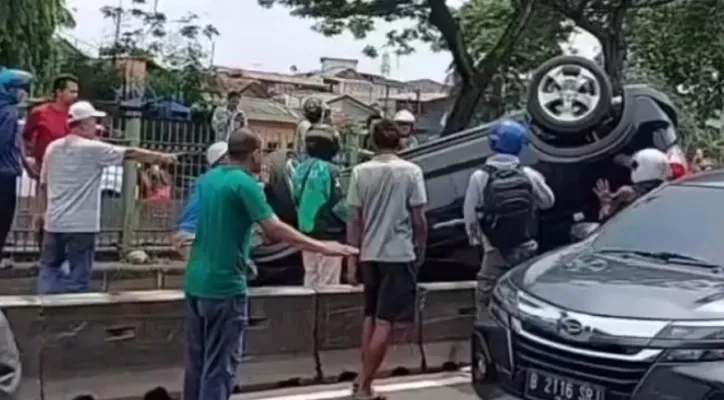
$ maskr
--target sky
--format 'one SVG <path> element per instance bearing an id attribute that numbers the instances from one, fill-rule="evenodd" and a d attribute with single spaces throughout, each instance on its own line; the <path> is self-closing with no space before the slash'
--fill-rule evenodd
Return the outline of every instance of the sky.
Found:
<path id="1" fill-rule="evenodd" d="M 314 21 L 290 16 L 289 9 L 277 6 L 271 9 L 262 8 L 253 0 L 158 0 L 159 11 L 166 13 L 169 19 L 178 18 L 189 12 L 199 15 L 202 22 L 214 25 L 222 34 L 215 40 L 214 65 L 278 72 L 289 72 L 293 64 L 300 71 L 319 69 L 320 57 L 350 58 L 359 60 L 358 69 L 363 72 L 380 73 L 380 59 L 370 59 L 361 53 L 366 44 L 380 45 L 385 42 L 385 33 L 391 29 L 404 27 L 404 22 L 390 23 L 378 22 L 375 31 L 365 40 L 356 40 L 349 34 L 328 38 L 311 30 Z M 94 51 L 102 44 L 111 42 L 113 34 L 113 23 L 103 19 L 99 9 L 103 5 L 117 5 L 119 1 L 130 4 L 130 0 L 65 0 L 68 6 L 73 10 L 77 24 L 75 30 L 67 34 L 82 51 Z M 391 78 L 406 80 L 427 78 L 443 81 L 452 58 L 446 52 L 434 53 L 427 45 L 420 43 L 412 55 L 391 58 Z M 582 55 L 593 56 L 596 40 L 587 33 L 580 33 L 571 40 Z M 461 4 L 464 0 L 449 0 L 448 4 L 455 6 Z"/>

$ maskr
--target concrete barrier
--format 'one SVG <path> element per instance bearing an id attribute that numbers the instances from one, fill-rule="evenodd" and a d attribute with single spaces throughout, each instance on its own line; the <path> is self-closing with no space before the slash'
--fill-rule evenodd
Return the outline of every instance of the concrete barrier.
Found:
<path id="1" fill-rule="evenodd" d="M 161 384 L 175 391 L 180 390 L 185 340 L 183 292 L 171 290 L 142 291 L 35 296 L 0 296 L 0 304 L 12 326 L 21 352 L 25 378 L 31 381 L 41 379 L 47 399 L 66 399 L 83 392 L 93 392 L 104 400 L 136 397 L 151 387 Z M 241 389 L 298 385 L 310 382 L 350 380 L 360 366 L 359 353 L 363 307 L 361 288 L 341 285 L 316 290 L 294 287 L 250 288 L 249 328 L 246 335 L 246 359 L 239 371 Z M 465 351 L 473 321 L 473 283 L 422 284 L 419 314 L 415 326 L 391 349 L 384 367 L 384 374 L 403 374 L 467 361 L 469 352 Z M 38 399 L 38 385 L 27 384 L 23 397 Z"/>
<path id="2" fill-rule="evenodd" d="M 97 263 L 94 267 L 92 279 L 92 287 L 94 291 L 103 292 L 134 291 L 143 290 L 179 289 L 183 287 L 185 267 L 183 263 L 173 262 L 166 264 L 133 265 L 122 263 Z M 22 263 L 6 269 L 0 269 L 0 296 L 37 294 L 36 286 L 37 268 L 34 264 Z"/>

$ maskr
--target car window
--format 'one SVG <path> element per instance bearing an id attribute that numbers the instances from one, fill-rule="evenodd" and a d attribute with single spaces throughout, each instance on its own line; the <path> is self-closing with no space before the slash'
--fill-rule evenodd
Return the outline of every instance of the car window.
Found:
<path id="1" fill-rule="evenodd" d="M 634 203 L 603 226 L 592 244 L 594 249 L 627 249 L 651 252 L 672 252 L 699 257 L 717 263 L 724 263 L 724 245 L 721 241 L 724 236 L 724 189 L 700 186 L 675 185 L 666 187 Z"/>

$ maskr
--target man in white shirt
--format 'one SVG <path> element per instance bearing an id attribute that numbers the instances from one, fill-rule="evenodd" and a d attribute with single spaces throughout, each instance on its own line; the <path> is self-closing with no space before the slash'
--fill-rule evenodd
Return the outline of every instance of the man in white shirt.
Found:
<path id="1" fill-rule="evenodd" d="M 248 121 L 244 113 L 238 108 L 241 96 L 240 92 L 229 92 L 227 96 L 226 107 L 217 107 L 212 116 L 212 128 L 215 135 L 215 142 L 223 141 L 227 141 L 230 134 L 238 129 L 244 128 L 248 127 Z"/>
<path id="2" fill-rule="evenodd" d="M 70 134 L 51 143 L 45 154 L 40 177 L 39 196 L 39 218 L 44 220 L 44 238 L 42 244 L 38 285 L 39 293 L 85 292 L 90 289 L 91 270 L 93 265 L 96 236 L 100 229 L 100 194 L 103 169 L 108 166 L 119 165 L 126 159 L 151 164 L 169 164 L 175 162 L 175 155 L 117 146 L 100 141 L 96 135 L 97 119 L 107 115 L 95 109 L 89 102 L 79 101 L 69 108 Z M 67 271 L 62 267 L 67 262 Z"/>

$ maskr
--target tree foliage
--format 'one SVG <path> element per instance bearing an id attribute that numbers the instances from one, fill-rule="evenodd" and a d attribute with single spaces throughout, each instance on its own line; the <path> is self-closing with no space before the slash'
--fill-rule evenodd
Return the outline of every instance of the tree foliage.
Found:
<path id="1" fill-rule="evenodd" d="M 625 62 L 627 58 L 628 42 L 629 37 L 626 33 L 626 27 L 630 24 L 636 13 L 645 10 L 660 7 L 676 0 L 548 0 L 540 4 L 558 12 L 571 21 L 577 26 L 595 36 L 601 44 L 605 70 L 610 77 L 615 91 L 620 92 L 624 78 Z"/>
<path id="2" fill-rule="evenodd" d="M 550 58 L 561 54 L 562 49 L 559 44 L 564 42 L 572 32 L 574 26 L 565 23 L 561 14 L 543 6 L 535 9 L 530 19 L 535 22 L 527 27 L 509 55 L 507 61 L 501 64 L 491 85 L 484 91 L 482 105 L 476 112 L 475 121 L 488 121 L 498 117 L 506 112 L 523 107 L 527 84 L 527 76 L 542 63 Z M 514 20 L 515 9 L 511 1 L 489 0 L 471 0 L 460 9 L 458 15 L 463 36 L 472 57 L 476 63 L 482 62 L 490 50 L 494 48 L 509 22 Z"/>
<path id="3" fill-rule="evenodd" d="M 304 18 L 311 18 L 317 21 L 314 29 L 328 36 L 335 35 L 347 30 L 359 39 L 365 39 L 368 33 L 375 29 L 375 21 L 389 22 L 403 20 L 411 23 L 407 28 L 388 31 L 385 46 L 392 49 L 398 54 L 407 54 L 414 51 L 414 41 L 428 42 L 434 47 L 447 49 L 451 54 L 455 71 L 460 80 L 458 95 L 447 119 L 443 134 L 448 134 L 464 128 L 472 118 L 480 102 L 484 90 L 491 84 L 501 65 L 506 62 L 509 55 L 520 38 L 533 15 L 539 0 L 518 0 L 510 2 L 511 12 L 508 20 L 501 21 L 503 28 L 493 46 L 486 50 L 485 57 L 479 60 L 472 58 L 455 11 L 447 6 L 445 0 L 380 0 L 358 1 L 328 0 L 257 0 L 261 6 L 270 7 L 276 4 L 291 8 L 292 15 Z M 368 45 L 366 53 L 374 56 L 377 50 Z"/>
<path id="4" fill-rule="evenodd" d="M 36 79 L 35 92 L 41 92 L 47 89 L 54 76 L 58 73 L 58 49 L 53 38 L 59 27 L 71 27 L 75 24 L 72 15 L 66 7 L 64 0 L 1 0 L 0 5 L 0 65 L 10 67 L 24 69 L 32 72 Z"/>
<path id="5" fill-rule="evenodd" d="M 112 20 L 118 28 L 117 39 L 99 49 L 101 55 L 111 59 L 122 57 L 145 57 L 160 67 L 151 70 L 145 85 L 158 97 L 180 101 L 187 104 L 203 103 L 205 91 L 209 90 L 214 81 L 203 41 L 212 42 L 219 34 L 218 30 L 211 24 L 202 24 L 198 15 L 189 14 L 177 20 L 169 20 L 166 14 L 150 9 L 146 0 L 133 0 L 130 8 L 106 6 L 100 8 L 104 18 Z"/>
<path id="6" fill-rule="evenodd" d="M 724 1 L 716 0 L 684 0 L 641 12 L 632 26 L 630 35 L 631 49 L 637 61 L 644 64 L 663 78 L 671 88 L 679 94 L 696 112 L 697 124 L 702 125 L 709 119 L 716 118 L 724 104 Z"/>

